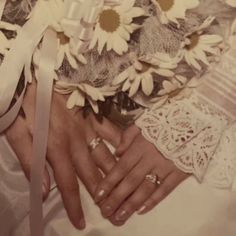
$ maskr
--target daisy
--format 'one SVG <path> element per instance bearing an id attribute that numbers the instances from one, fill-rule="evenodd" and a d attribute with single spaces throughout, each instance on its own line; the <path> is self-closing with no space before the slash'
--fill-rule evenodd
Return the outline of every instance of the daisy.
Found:
<path id="1" fill-rule="evenodd" d="M 72 109 L 76 106 L 83 107 L 86 105 L 86 100 L 89 102 L 94 112 L 97 113 L 99 112 L 98 101 L 105 101 L 105 98 L 108 97 L 115 95 L 116 91 L 117 88 L 113 86 L 108 85 L 101 87 L 96 88 L 86 83 L 77 84 L 75 83 L 70 83 L 63 81 L 58 81 L 56 84 L 55 90 L 60 93 L 66 95 L 66 94 L 70 94 L 67 102 L 67 107 L 68 109 Z"/>
<path id="2" fill-rule="evenodd" d="M 183 76 L 179 75 L 177 75 L 175 76 L 169 80 L 164 80 L 162 84 L 162 88 L 163 87 L 158 93 L 159 96 L 162 96 L 169 95 L 174 92 L 184 88 L 187 82 L 187 78 Z"/>
<path id="3" fill-rule="evenodd" d="M 79 56 L 74 56 L 71 51 L 70 44 L 70 39 L 63 33 L 58 33 L 58 50 L 56 66 L 56 70 L 60 68 L 62 65 L 65 58 L 66 57 L 70 65 L 73 69 L 78 69 L 78 61 L 82 63 L 82 64 L 86 64 L 87 62 L 85 58 L 82 54 L 77 55 Z"/>
<path id="4" fill-rule="evenodd" d="M 225 0 L 226 3 L 232 7 L 236 7 L 236 0 Z"/>
<path id="5" fill-rule="evenodd" d="M 201 30 L 198 30 L 189 35 L 186 36 L 186 41 L 183 48 L 183 52 L 184 58 L 188 65 L 193 66 L 196 70 L 201 70 L 201 67 L 200 62 L 204 63 L 204 64 L 209 66 L 208 55 L 210 54 L 217 55 L 219 52 L 219 46 L 223 39 L 221 36 L 217 35 L 204 34 L 203 28 L 204 29 L 206 28 L 212 23 L 213 19 L 212 17 L 208 17 L 204 23 L 198 28 Z"/>
<path id="6" fill-rule="evenodd" d="M 101 53 L 105 46 L 106 46 L 107 51 L 114 50 L 117 54 L 121 55 L 128 51 L 128 43 L 127 43 L 130 39 L 130 35 L 141 26 L 133 23 L 133 18 L 139 17 L 144 15 L 145 13 L 143 9 L 138 7 L 134 7 L 135 0 L 124 0 L 120 5 L 113 7 L 105 6 L 98 18 L 95 28 L 94 34 L 92 40 L 90 44 L 90 49 L 94 48 L 98 43 L 98 51 L 101 55 Z"/>
<path id="7" fill-rule="evenodd" d="M 185 19 L 186 11 L 190 9 L 192 9 L 198 6 L 199 4 L 199 0 L 151 0 L 157 7 L 161 13 L 161 19 L 162 23 L 166 24 L 170 21 L 176 23 L 178 26 L 179 24 L 178 19 Z"/>
<path id="8" fill-rule="evenodd" d="M 141 85 L 141 87 L 143 92 L 146 96 L 150 96 L 152 94 L 154 87 L 154 74 L 156 74 L 165 77 L 172 77 L 174 76 L 174 72 L 169 69 L 173 69 L 173 65 L 168 66 L 166 63 L 164 66 L 160 63 L 160 65 L 155 65 L 155 66 L 148 63 L 137 60 L 136 60 L 133 65 L 128 68 L 116 77 L 113 82 L 113 85 L 118 85 L 122 84 L 122 91 L 127 92 L 125 91 L 129 91 L 129 96 L 132 97 L 137 93 Z"/>

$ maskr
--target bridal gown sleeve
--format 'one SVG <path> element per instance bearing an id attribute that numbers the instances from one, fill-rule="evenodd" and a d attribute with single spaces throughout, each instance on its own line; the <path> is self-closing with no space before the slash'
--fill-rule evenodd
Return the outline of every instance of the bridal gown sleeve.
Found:
<path id="1" fill-rule="evenodd" d="M 200 84 L 186 95 L 172 99 L 160 108 L 154 105 L 151 109 L 146 110 L 142 116 L 136 122 L 137 126 L 142 130 L 142 134 L 152 143 L 156 146 L 159 151 L 167 158 L 171 160 L 184 172 L 194 174 L 201 183 L 204 179 L 204 175 L 208 176 L 215 185 L 222 187 L 231 187 L 236 173 L 236 152 L 235 145 L 236 141 L 235 137 L 232 133 L 234 123 L 236 119 L 236 50 L 231 49 L 222 57 L 220 62 L 215 65 L 201 80 Z M 227 152 L 224 156 L 220 155 L 221 150 L 223 146 L 227 146 Z"/>

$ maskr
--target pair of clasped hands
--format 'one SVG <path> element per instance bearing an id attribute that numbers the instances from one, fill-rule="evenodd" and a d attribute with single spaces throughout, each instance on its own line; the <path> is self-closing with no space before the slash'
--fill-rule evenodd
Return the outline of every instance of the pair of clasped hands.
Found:
<path id="1" fill-rule="evenodd" d="M 76 228 L 81 230 L 86 227 L 86 222 L 80 199 L 79 184 L 76 177 L 79 177 L 100 209 L 103 216 L 116 226 L 122 226 L 135 213 L 142 215 L 150 211 L 162 200 L 176 188 L 188 175 L 177 169 L 173 163 L 162 156 L 155 146 L 146 140 L 142 135 L 138 127 L 134 125 L 123 131 L 108 120 L 104 118 L 103 122 L 99 123 L 92 113 L 85 118 L 80 110 L 68 110 L 66 107 L 66 98 L 54 92 L 52 104 L 49 135 L 48 139 L 47 160 L 53 170 L 56 183 L 61 194 L 66 211 L 71 222 Z M 23 170 L 27 178 L 30 179 L 30 173 L 32 157 L 32 143 L 35 106 L 35 83 L 28 87 L 24 101 L 23 106 L 26 117 L 19 115 L 14 123 L 6 132 L 6 136 L 21 164 Z M 90 141 L 99 136 L 114 146 L 117 151 L 113 155 L 103 141 L 92 150 L 89 147 Z M 43 189 L 44 199 L 46 199 L 50 190 L 50 179 L 48 170 L 45 169 L 43 185 Z M 159 185 L 147 179 L 147 175 L 154 175 L 158 176 Z"/>

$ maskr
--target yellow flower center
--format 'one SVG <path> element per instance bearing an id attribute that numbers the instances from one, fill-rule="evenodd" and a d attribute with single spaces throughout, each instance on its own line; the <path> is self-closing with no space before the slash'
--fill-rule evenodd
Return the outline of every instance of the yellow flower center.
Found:
<path id="1" fill-rule="evenodd" d="M 193 49 L 198 45 L 200 37 L 197 33 L 192 34 L 189 38 L 190 42 L 190 44 L 188 45 L 186 45 L 186 49 L 188 50 L 192 50 Z"/>
<path id="2" fill-rule="evenodd" d="M 69 43 L 69 39 L 70 41 L 69 37 L 67 37 L 64 33 L 60 32 L 62 33 L 57 33 L 57 36 L 60 41 L 61 46 L 62 45 L 66 45 L 65 44 Z"/>
<path id="3" fill-rule="evenodd" d="M 163 11 L 167 12 L 168 11 L 172 8 L 174 4 L 174 0 L 156 0 L 162 10 Z"/>
<path id="4" fill-rule="evenodd" d="M 116 11 L 112 9 L 107 9 L 109 10 L 104 10 L 101 14 L 99 18 L 100 27 L 105 31 L 110 33 L 114 32 L 119 28 L 120 24 L 120 16 Z"/>

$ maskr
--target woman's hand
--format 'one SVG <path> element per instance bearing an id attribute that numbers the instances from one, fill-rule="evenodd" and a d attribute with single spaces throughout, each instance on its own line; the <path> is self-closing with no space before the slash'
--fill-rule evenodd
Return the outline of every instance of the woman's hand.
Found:
<path id="1" fill-rule="evenodd" d="M 91 114 L 85 119 L 80 111 L 66 109 L 66 99 L 61 95 L 54 93 L 52 105 L 48 143 L 47 160 L 50 164 L 54 172 L 54 176 L 59 190 L 61 193 L 64 204 L 71 222 L 79 229 L 85 228 L 85 222 L 82 208 L 80 200 L 79 187 L 77 180 L 77 174 L 85 185 L 93 197 L 96 187 L 102 179 L 98 166 L 106 173 L 114 166 L 115 160 L 112 155 L 103 142 L 90 152 L 88 146 L 92 139 L 96 138 L 98 134 L 109 141 L 113 141 L 113 145 L 118 145 L 120 136 L 120 131 L 108 121 L 106 119 L 101 126 Z M 35 95 L 35 83 L 28 87 L 23 106 L 26 117 L 19 116 L 14 123 L 6 132 L 6 136 L 17 156 L 27 178 L 30 179 L 30 174 L 32 155 L 32 140 L 34 132 Z M 49 172 L 45 169 L 43 189 L 44 197 L 48 195 L 50 188 Z"/>
<path id="2" fill-rule="evenodd" d="M 117 164 L 99 185 L 96 191 L 95 200 L 100 205 L 103 216 L 109 218 L 114 224 L 121 225 L 126 222 L 129 217 L 136 211 L 140 214 L 144 214 L 152 209 L 178 186 L 188 175 L 179 170 L 172 162 L 164 158 L 156 148 L 156 147 L 144 138 L 136 126 L 131 126 L 123 135 L 122 141 L 117 150 L 117 155 L 121 156 L 120 160 Z M 147 179 L 147 175 L 151 175 L 150 174 L 158 177 L 155 183 Z"/>

